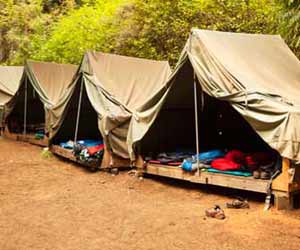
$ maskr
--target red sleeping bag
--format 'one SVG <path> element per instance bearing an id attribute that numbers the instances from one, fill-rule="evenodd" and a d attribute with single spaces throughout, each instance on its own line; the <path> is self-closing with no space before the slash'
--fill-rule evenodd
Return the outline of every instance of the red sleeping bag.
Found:
<path id="1" fill-rule="evenodd" d="M 220 158 L 218 159 L 214 159 L 216 160 L 212 161 L 211 166 L 212 168 L 223 171 L 235 170 L 239 170 L 242 166 L 242 164 L 234 162 L 230 160 L 224 158 Z"/>
<path id="2" fill-rule="evenodd" d="M 93 155 L 100 151 L 104 149 L 104 144 L 100 144 L 100 145 L 89 147 L 87 148 L 89 155 Z"/>
<path id="3" fill-rule="evenodd" d="M 230 151 L 226 154 L 224 158 L 230 161 L 244 165 L 245 163 L 245 154 L 242 152 L 238 150 L 232 150 Z"/>
<path id="4" fill-rule="evenodd" d="M 274 155 L 272 153 L 264 152 L 255 152 L 257 153 L 252 153 L 247 155 L 246 158 L 246 162 L 248 166 L 254 166 L 265 165 L 269 164 L 274 161 Z"/>

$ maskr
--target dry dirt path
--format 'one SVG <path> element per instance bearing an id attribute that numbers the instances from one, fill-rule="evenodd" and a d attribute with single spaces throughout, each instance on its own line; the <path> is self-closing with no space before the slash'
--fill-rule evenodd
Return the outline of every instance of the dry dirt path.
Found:
<path id="1" fill-rule="evenodd" d="M 206 208 L 215 204 L 224 205 L 229 199 L 228 195 L 224 195 L 222 189 L 210 190 L 205 187 L 179 183 L 159 179 L 155 180 L 147 178 L 140 180 L 129 176 L 125 171 L 116 177 L 104 172 L 91 173 L 70 163 L 55 158 L 45 159 L 41 156 L 41 149 L 37 147 L 23 143 L 0 139 L 0 250 L 47 249 L 81 250 L 98 249 L 104 250 L 115 249 L 146 249 L 165 250 L 169 249 L 248 250 L 258 249 L 263 250 L 300 250 L 300 211 L 280 212 L 273 210 L 266 213 L 262 211 L 263 207 L 262 199 L 250 199 L 250 210 L 224 210 L 228 218 L 223 221 L 212 219 L 206 219 L 203 215 Z"/>

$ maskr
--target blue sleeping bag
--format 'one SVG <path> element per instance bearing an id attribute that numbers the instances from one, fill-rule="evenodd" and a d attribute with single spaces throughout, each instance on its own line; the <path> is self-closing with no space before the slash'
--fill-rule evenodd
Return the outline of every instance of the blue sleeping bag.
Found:
<path id="1" fill-rule="evenodd" d="M 200 163 L 205 164 L 209 164 L 215 159 L 224 157 L 225 153 L 221 150 L 210 150 L 212 151 L 208 151 L 200 153 L 199 154 L 198 156 Z M 197 155 L 195 155 L 191 158 L 187 159 L 185 159 L 181 166 L 185 171 L 187 171 L 191 172 L 196 170 L 197 168 Z"/>
<path id="2" fill-rule="evenodd" d="M 213 150 L 205 152 L 200 153 L 199 155 L 199 159 L 202 163 L 209 164 L 214 160 L 218 158 L 223 158 L 225 155 L 225 153 L 221 150 L 216 149 L 218 150 Z"/>

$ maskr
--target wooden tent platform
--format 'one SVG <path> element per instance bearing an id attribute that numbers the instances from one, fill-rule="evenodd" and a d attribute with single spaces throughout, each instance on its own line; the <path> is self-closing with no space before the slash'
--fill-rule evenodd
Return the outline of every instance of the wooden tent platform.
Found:
<path id="1" fill-rule="evenodd" d="M 100 165 L 96 165 L 98 164 L 96 162 L 92 164 L 80 161 L 73 155 L 72 150 L 69 150 L 61 147 L 57 145 L 51 145 L 50 147 L 50 151 L 54 154 L 61 157 L 69 160 L 84 166 L 87 167 L 95 169 L 101 169 L 122 168 L 126 168 L 130 167 L 130 161 L 127 159 L 123 159 L 116 157 L 112 157 L 108 150 L 105 149 L 102 161 Z"/>
<path id="2" fill-rule="evenodd" d="M 187 172 L 178 167 L 162 165 L 158 164 L 147 164 L 146 168 L 144 169 L 144 173 L 154 175 L 162 176 L 167 177 L 189 181 L 195 183 L 206 184 L 220 186 L 230 188 L 245 190 L 257 192 L 262 193 L 266 193 L 269 182 L 268 180 L 255 179 L 251 176 L 252 177 L 233 176 L 233 175 L 214 173 L 206 172 L 200 172 L 199 175 L 197 173 L 193 173 Z"/>
<path id="3" fill-rule="evenodd" d="M 74 155 L 72 151 L 73 150 L 63 148 L 57 145 L 53 145 L 50 147 L 50 151 L 54 154 L 58 156 L 71 161 L 79 164 L 92 169 L 99 169 L 100 167 L 100 165 L 95 162 L 89 163 L 84 162 L 77 159 Z"/>
<path id="4" fill-rule="evenodd" d="M 3 133 L 3 137 L 14 140 L 19 141 L 27 142 L 31 144 L 43 147 L 47 147 L 48 145 L 48 138 L 46 137 L 43 138 L 45 139 L 36 139 L 34 134 L 25 134 L 27 135 L 14 133 L 9 132 L 7 128 L 6 127 Z"/>
<path id="5" fill-rule="evenodd" d="M 205 184 L 250 191 L 261 193 L 267 193 L 267 190 L 270 183 L 270 180 L 255 179 L 251 177 L 234 176 L 225 174 L 205 172 L 195 173 L 187 172 L 178 167 L 156 164 L 140 164 L 143 162 L 139 159 L 137 166 L 140 171 L 145 174 L 161 176 L 166 177 L 183 180 L 195 183 Z M 300 193 L 300 169 L 291 167 L 291 162 L 287 159 L 283 159 L 282 166 L 282 173 L 277 176 L 271 183 L 272 193 L 274 196 L 275 207 L 278 209 L 289 209 L 294 208 L 296 203 L 300 203 L 299 193 Z"/>

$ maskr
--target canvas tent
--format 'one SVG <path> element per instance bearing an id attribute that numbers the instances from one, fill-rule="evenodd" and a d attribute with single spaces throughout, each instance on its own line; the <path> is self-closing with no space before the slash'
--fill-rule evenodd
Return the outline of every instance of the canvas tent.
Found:
<path id="1" fill-rule="evenodd" d="M 0 66 L 0 128 L 2 125 L 2 118 L 4 106 L 13 96 L 17 90 L 19 85 L 20 81 L 23 71 L 23 67 L 21 66 Z"/>
<path id="2" fill-rule="evenodd" d="M 76 85 L 73 90 L 65 96 L 63 101 L 52 110 L 52 129 L 51 142 L 56 145 L 61 141 L 75 138 L 84 139 L 100 136 L 102 137 L 108 150 L 117 156 L 128 159 L 128 148 L 126 143 L 128 126 L 131 119 L 137 109 L 141 106 L 158 90 L 163 87 L 171 72 L 168 62 L 162 61 L 156 61 L 129 57 L 117 55 L 95 52 L 89 52 L 85 54 L 80 67 Z"/>
<path id="3" fill-rule="evenodd" d="M 50 128 L 50 117 L 49 112 L 51 108 L 59 103 L 61 97 L 72 88 L 72 81 L 76 73 L 78 67 L 74 65 L 68 65 L 45 62 L 27 61 L 24 67 L 24 71 L 19 88 L 13 98 L 6 104 L 5 111 L 5 119 L 9 126 L 13 119 L 14 126 L 13 131 L 10 132 L 26 134 L 32 132 L 29 128 L 42 125 L 42 129 L 47 134 Z"/>
<path id="4" fill-rule="evenodd" d="M 168 97 L 173 95 L 175 100 L 176 94 L 188 82 L 196 82 L 191 88 L 201 93 L 194 96 L 195 100 L 201 103 L 204 95 L 227 103 L 242 117 L 267 145 L 279 152 L 282 157 L 300 162 L 300 78 L 300 63 L 279 35 L 262 35 L 222 32 L 194 29 L 183 51 L 177 66 L 173 74 L 166 85 L 151 99 L 136 111 L 135 115 L 130 124 L 128 140 L 129 149 L 132 159 L 136 157 L 135 152 L 151 127 L 155 126 L 155 121 Z M 177 82 L 181 80 L 181 87 Z M 194 127 L 196 133 L 198 129 Z M 201 138 L 197 138 L 198 143 Z M 177 87 L 178 91 L 174 91 Z"/>
<path id="5" fill-rule="evenodd" d="M 20 82 L 23 71 L 23 67 L 21 66 L 0 66 L 0 106 L 3 106 L 10 100 L 17 90 Z"/>

